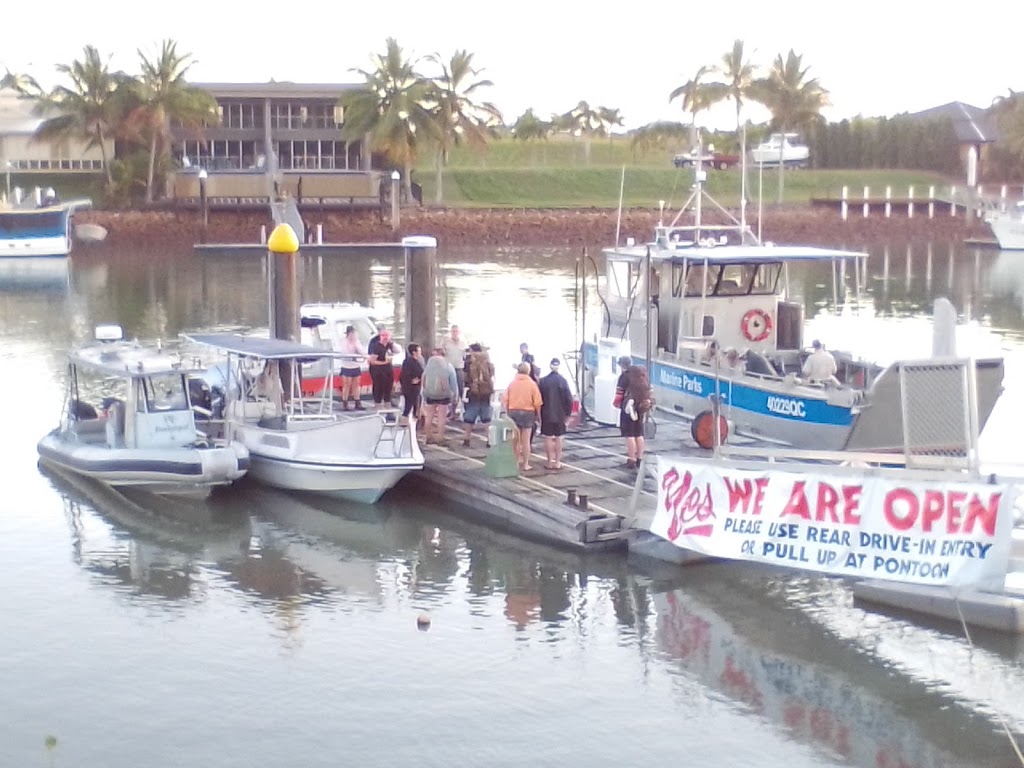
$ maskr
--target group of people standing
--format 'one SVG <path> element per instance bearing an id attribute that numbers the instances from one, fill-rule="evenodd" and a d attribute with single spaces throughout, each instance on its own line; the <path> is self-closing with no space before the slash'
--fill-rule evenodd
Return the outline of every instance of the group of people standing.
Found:
<path id="1" fill-rule="evenodd" d="M 464 345 L 459 327 L 452 325 L 448 336 L 425 356 L 423 348 L 415 342 L 408 344 L 398 377 L 403 398 L 402 423 L 422 418 L 421 434 L 427 444 L 447 445 L 446 432 L 448 420 L 462 418 L 464 447 L 470 444 L 476 424 L 482 424 L 485 432 L 492 421 L 495 369 L 487 350 L 479 343 Z M 514 377 L 502 395 L 501 404 L 516 427 L 514 450 L 520 470 L 531 471 L 532 440 L 538 428 L 544 440 L 546 470 L 562 469 L 563 438 L 573 411 L 573 398 L 568 382 L 560 373 L 560 359 L 551 359 L 548 374 L 543 376 L 526 343 L 520 345 L 520 360 Z M 390 407 L 393 399 L 395 343 L 389 330 L 381 328 L 363 351 L 354 326 L 347 326 L 341 366 L 341 396 L 343 409 L 362 410 L 359 382 L 361 361 L 365 356 L 369 369 L 375 408 Z M 626 355 L 618 360 L 620 372 L 613 404 L 620 409 L 620 433 L 626 439 L 627 468 L 636 469 L 644 451 L 644 425 L 653 406 L 652 391 L 645 367 L 634 365 Z"/>

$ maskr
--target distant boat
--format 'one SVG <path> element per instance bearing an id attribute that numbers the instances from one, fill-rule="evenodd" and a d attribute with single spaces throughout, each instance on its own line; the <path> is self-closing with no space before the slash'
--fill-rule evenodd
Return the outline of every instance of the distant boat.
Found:
<path id="1" fill-rule="evenodd" d="M 1024 250 L 1024 200 L 1017 203 L 1014 208 L 1007 211 L 989 211 L 984 218 L 989 225 L 998 243 L 999 248 L 1003 250 Z"/>
<path id="2" fill-rule="evenodd" d="M 106 229 L 100 225 L 92 223 L 75 224 L 74 231 L 75 239 L 83 243 L 94 243 L 104 241 L 108 233 Z"/>
<path id="3" fill-rule="evenodd" d="M 90 206 L 92 202 L 86 199 L 60 202 L 50 189 L 45 196 L 39 193 L 22 203 L 18 194 L 19 204 L 0 204 L 0 258 L 23 257 L 64 257 L 71 252 L 73 244 L 71 219 L 76 209 Z"/>
<path id="4" fill-rule="evenodd" d="M 798 134 L 792 133 L 783 134 L 777 133 L 771 135 L 768 140 L 751 149 L 750 154 L 751 162 L 756 166 L 778 166 L 781 158 L 782 164 L 788 167 L 805 167 L 809 160 L 809 147 L 799 143 Z"/>

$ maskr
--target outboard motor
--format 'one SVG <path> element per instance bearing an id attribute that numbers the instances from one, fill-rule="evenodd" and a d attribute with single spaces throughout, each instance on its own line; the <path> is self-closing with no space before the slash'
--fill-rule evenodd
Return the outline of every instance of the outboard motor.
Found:
<path id="1" fill-rule="evenodd" d="M 197 406 L 208 411 L 213 412 L 213 394 L 211 388 L 205 381 L 194 378 L 188 378 L 189 397 L 193 406 Z M 197 418 L 207 418 L 204 414 L 196 413 Z"/>

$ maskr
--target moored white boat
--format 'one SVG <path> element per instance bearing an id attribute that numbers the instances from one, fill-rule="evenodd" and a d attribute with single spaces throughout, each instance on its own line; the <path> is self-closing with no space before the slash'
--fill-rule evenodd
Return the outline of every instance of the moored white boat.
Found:
<path id="1" fill-rule="evenodd" d="M 346 328 L 351 325 L 355 330 L 360 343 L 364 350 L 378 330 L 378 323 L 369 308 L 361 305 L 357 302 L 319 302 L 303 304 L 299 309 L 303 343 L 340 353 L 333 358 L 334 386 L 340 389 L 341 379 L 338 375 L 344 358 L 343 349 Z M 323 386 L 324 379 L 323 370 L 317 371 L 314 365 L 304 370 L 303 380 L 309 391 Z M 365 356 L 357 356 L 352 362 L 358 362 L 361 368 L 360 389 L 365 392 L 370 392 L 371 380 Z M 405 351 L 396 343 L 396 352 L 393 357 L 394 375 L 397 382 Z"/>
<path id="2" fill-rule="evenodd" d="M 67 392 L 60 425 L 40 440 L 37 447 L 42 462 L 116 487 L 130 487 L 156 493 L 206 496 L 214 486 L 227 485 L 243 476 L 248 468 L 248 450 L 241 444 L 213 440 L 198 433 L 188 387 L 187 372 L 179 359 L 134 342 L 121 341 L 121 328 L 101 325 L 96 336 L 102 340 L 75 350 L 69 356 Z"/>
<path id="3" fill-rule="evenodd" d="M 1005 250 L 1024 250 L 1024 200 L 1016 204 L 1012 209 L 1005 211 L 990 211 L 985 215 L 985 219 L 991 229 L 1000 249 Z"/>
<path id="4" fill-rule="evenodd" d="M 614 361 L 625 353 L 636 364 L 647 364 L 658 405 L 710 424 L 716 400 L 731 431 L 799 448 L 830 450 L 899 451 L 905 443 L 902 390 L 908 383 L 908 366 L 920 366 L 921 361 L 900 361 L 884 366 L 835 350 L 836 374 L 816 381 L 803 374 L 810 351 L 804 336 L 804 306 L 789 297 L 789 265 L 825 263 L 833 266 L 833 276 L 848 265 L 850 274 L 860 276 L 860 263 L 866 254 L 835 249 L 760 243 L 750 229 L 738 222 L 725 226 L 704 227 L 701 218 L 701 179 L 684 211 L 693 203 L 694 224 L 679 225 L 683 210 L 669 223 L 660 222 L 650 243 L 605 248 L 607 267 L 603 298 L 607 317 L 600 340 L 584 340 L 583 357 L 594 392 L 591 413 L 609 424 L 617 419 L 617 412 L 609 412 L 617 374 Z M 980 433 L 1002 389 L 1003 358 L 973 360 L 977 398 L 977 428 Z M 933 448 L 942 449 L 942 417 L 937 417 L 933 432 L 911 438 L 934 441 Z M 937 367 L 958 360 L 951 350 L 930 360 Z M 954 329 L 937 323 L 938 340 L 951 339 Z M 925 372 L 911 383 L 931 398 L 936 394 L 920 389 Z"/>
<path id="5" fill-rule="evenodd" d="M 755 166 L 777 166 L 781 163 L 786 166 L 801 167 L 806 166 L 809 160 L 809 148 L 799 142 L 798 134 L 792 133 L 774 133 L 768 139 L 750 150 L 750 159 Z"/>
<path id="6" fill-rule="evenodd" d="M 74 231 L 75 238 L 79 241 L 85 243 L 93 243 L 105 241 L 108 233 L 106 228 L 98 224 L 85 222 L 85 223 L 75 224 Z"/>
<path id="7" fill-rule="evenodd" d="M 35 197 L 22 201 L 16 197 L 17 203 L 0 204 L 0 258 L 47 257 L 64 257 L 71 252 L 73 244 L 73 231 L 72 217 L 75 209 L 91 206 L 90 200 L 58 201 L 51 190 L 47 190 L 45 197 L 38 188 Z"/>
<path id="8" fill-rule="evenodd" d="M 226 436 L 244 444 L 251 454 L 251 476 L 273 487 L 317 493 L 372 504 L 409 472 L 423 467 L 423 456 L 415 437 L 415 421 L 402 425 L 396 411 L 390 409 L 363 415 L 340 413 L 333 409 L 333 352 L 288 341 L 227 334 L 185 334 L 187 340 L 227 354 L 227 375 L 223 418 Z M 327 369 L 314 393 L 302 380 L 302 370 L 312 367 Z"/>

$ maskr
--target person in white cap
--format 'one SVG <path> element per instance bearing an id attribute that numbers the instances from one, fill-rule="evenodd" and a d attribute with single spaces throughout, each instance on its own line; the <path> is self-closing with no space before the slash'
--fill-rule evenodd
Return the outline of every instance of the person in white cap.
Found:
<path id="1" fill-rule="evenodd" d="M 837 371 L 836 362 L 832 354 L 825 350 L 820 341 L 816 339 L 812 342 L 812 352 L 805 361 L 802 370 L 803 376 L 808 380 L 817 382 L 836 381 L 834 377 Z"/>
<path id="2" fill-rule="evenodd" d="M 572 413 L 572 396 L 567 380 L 559 373 L 560 361 L 554 357 L 550 362 L 550 373 L 540 379 L 538 383 L 542 398 L 540 422 L 540 430 L 544 438 L 546 459 L 545 468 L 557 470 L 562 468 L 561 462 L 563 437 L 566 431 L 566 424 Z"/>

